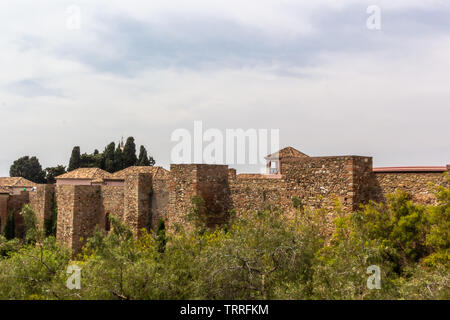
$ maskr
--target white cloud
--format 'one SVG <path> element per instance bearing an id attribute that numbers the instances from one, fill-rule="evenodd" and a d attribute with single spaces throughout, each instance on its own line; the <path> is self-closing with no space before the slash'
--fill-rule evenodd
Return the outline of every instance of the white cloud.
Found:
<path id="1" fill-rule="evenodd" d="M 171 131 L 180 127 L 191 129 L 194 120 L 203 120 L 206 127 L 229 128 L 280 128 L 282 144 L 295 146 L 312 155 L 351 153 L 374 156 L 375 165 L 423 164 L 440 165 L 450 162 L 449 129 L 446 119 L 450 116 L 448 104 L 450 93 L 447 86 L 450 57 L 449 36 L 445 28 L 433 33 L 398 35 L 392 21 L 393 30 L 383 30 L 378 35 L 362 29 L 365 25 L 352 27 L 343 13 L 350 4 L 358 5 L 360 1 L 347 2 L 345 6 L 339 1 L 265 1 L 154 1 L 145 4 L 140 1 L 79 1 L 83 16 L 82 29 L 76 32 L 65 29 L 66 8 L 71 2 L 42 1 L 34 10 L 23 10 L 30 1 L 19 1 L 4 8 L 4 18 L 0 23 L 0 35 L 2 70 L 0 74 L 0 110 L 3 118 L 0 134 L 4 139 L 3 150 L 0 160 L 0 175 L 6 175 L 13 160 L 25 154 L 37 155 L 44 167 L 67 162 L 73 145 L 81 145 L 83 152 L 91 152 L 122 136 L 134 135 L 138 144 L 146 144 L 160 165 L 169 165 Z M 143 61 L 149 49 L 133 43 L 117 43 L 116 39 L 126 41 L 126 33 L 117 38 L 108 32 L 122 27 L 114 24 L 114 18 L 126 17 L 156 29 L 148 35 L 148 42 L 161 31 L 168 42 L 183 45 L 176 49 L 193 59 L 205 59 L 203 66 L 182 62 L 163 64 L 164 52 L 175 55 L 172 47 L 159 52 L 161 61 Z M 386 10 L 423 10 L 423 16 L 438 6 L 447 6 L 443 1 L 376 1 Z M 225 36 L 239 38 L 237 43 L 218 40 L 214 48 L 209 47 L 217 20 L 236 23 L 238 27 Z M 196 25 L 187 31 L 176 29 L 178 16 L 186 26 Z M 221 46 L 231 43 L 235 46 L 228 53 L 220 55 Z M 248 31 L 261 37 L 258 41 L 245 37 Z M 328 16 L 334 23 L 321 30 Z M 304 63 L 303 59 L 314 58 L 313 63 Z M 139 41 L 147 38 L 129 34 Z M 134 72 L 113 72 L 117 68 Z M 193 48 L 192 44 L 201 42 L 201 46 Z M 338 29 L 346 23 L 345 32 Z M 241 62 L 227 65 L 230 60 Z"/>

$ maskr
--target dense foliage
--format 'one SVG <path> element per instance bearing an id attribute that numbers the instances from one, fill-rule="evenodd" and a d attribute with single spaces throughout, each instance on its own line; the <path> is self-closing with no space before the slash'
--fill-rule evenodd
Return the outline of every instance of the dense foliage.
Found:
<path id="1" fill-rule="evenodd" d="M 75 146 L 72 151 L 67 169 L 68 172 L 79 168 L 89 168 L 93 167 L 102 169 L 112 173 L 126 168 L 130 166 L 153 166 L 155 163 L 154 157 L 148 155 L 146 148 L 141 145 L 139 152 L 139 157 L 136 156 L 136 148 L 133 137 L 129 137 L 124 146 L 123 142 L 119 142 L 116 149 L 114 141 L 107 145 L 101 154 L 97 149 L 91 154 L 85 153 L 81 154 L 80 146 Z M 56 183 L 55 177 L 66 173 L 66 167 L 62 165 L 58 165 L 54 167 L 48 167 L 44 170 L 36 157 L 24 156 L 14 161 L 10 168 L 10 177 L 22 177 L 36 183 Z"/>
<path id="2" fill-rule="evenodd" d="M 56 181 L 55 177 L 56 177 L 65 173 L 66 173 L 66 169 L 65 166 L 61 165 L 57 165 L 56 167 L 48 167 L 45 169 L 46 177 L 46 183 L 50 184 L 55 183 L 56 183 Z"/>
<path id="3" fill-rule="evenodd" d="M 10 168 L 10 177 L 22 177 L 36 183 L 45 183 L 45 172 L 42 168 L 41 164 L 40 164 L 38 159 L 35 157 L 24 156 L 14 161 Z"/>
<path id="4" fill-rule="evenodd" d="M 64 166 L 60 165 L 53 167 L 47 167 L 44 171 L 39 161 L 36 157 L 24 156 L 13 162 L 10 168 L 10 177 L 22 177 L 36 183 L 55 183 L 56 181 L 55 177 L 59 175 L 63 174 L 67 171 Z"/>
<path id="5" fill-rule="evenodd" d="M 7 299 L 450 299 L 449 235 L 450 231 L 450 188 L 440 187 L 437 191 L 438 204 L 426 206 L 414 204 L 408 195 L 400 192 L 390 196 L 385 204 L 370 203 L 352 214 L 344 214 L 337 205 L 333 215 L 325 210 L 309 210 L 295 200 L 293 204 L 297 210 L 295 216 L 289 218 L 274 206 L 232 218 L 227 226 L 212 231 L 199 225 L 203 218 L 196 219 L 195 227 L 187 229 L 179 225 L 168 231 L 161 220 L 155 233 L 143 232 L 138 238 L 114 216 L 110 217 L 112 228 L 108 234 L 99 230 L 88 240 L 82 252 L 75 257 L 55 242 L 54 236 L 45 238 L 35 227 L 35 221 L 28 207 L 23 210 L 27 231 L 26 241 L 0 239 L 0 298 Z M 73 263 L 81 268 L 81 288 L 70 290 L 65 286 L 68 278 L 67 267 Z M 381 272 L 381 289 L 369 289 L 367 267 L 377 265 Z M 201 212 L 201 202 L 198 198 L 194 203 L 192 214 Z"/>
<path id="6" fill-rule="evenodd" d="M 113 141 L 107 145 L 102 153 L 96 150 L 91 154 L 85 153 L 81 154 L 78 146 L 74 147 L 69 163 L 68 171 L 71 171 L 78 168 L 87 168 L 94 167 L 102 169 L 112 173 L 121 170 L 130 166 L 152 166 L 156 163 L 153 157 L 149 156 L 144 146 L 140 147 L 139 157 L 136 156 L 136 146 L 133 137 L 128 137 L 125 144 L 121 141 L 116 145 Z"/>
<path id="7" fill-rule="evenodd" d="M 68 171 L 72 171 L 76 169 L 81 167 L 81 153 L 80 148 L 79 146 L 75 146 L 72 151 L 68 167 Z"/>

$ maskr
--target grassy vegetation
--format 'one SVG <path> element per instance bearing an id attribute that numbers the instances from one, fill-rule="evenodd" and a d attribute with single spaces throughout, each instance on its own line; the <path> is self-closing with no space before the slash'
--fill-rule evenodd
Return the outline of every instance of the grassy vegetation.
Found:
<path id="1" fill-rule="evenodd" d="M 58 244 L 53 236 L 45 237 L 42 231 L 37 230 L 32 210 L 24 208 L 23 212 L 27 228 L 26 240 L 0 238 L 0 299 L 450 299 L 450 245 L 450 188 L 439 187 L 436 193 L 439 204 L 426 206 L 414 204 L 406 193 L 400 192 L 390 196 L 386 204 L 371 203 L 351 214 L 342 214 L 338 206 L 332 235 L 326 232 L 329 213 L 324 210 L 309 210 L 294 200 L 297 215 L 288 220 L 279 209 L 270 206 L 264 211 L 250 212 L 233 218 L 229 225 L 213 231 L 205 229 L 199 222 L 191 229 L 178 228 L 173 232 L 168 232 L 162 222 L 154 234 L 144 233 L 138 238 L 116 218 L 111 217 L 112 230 L 107 234 L 99 230 L 89 239 L 81 254 L 73 260 L 69 251 Z M 81 288 L 71 290 L 66 287 L 67 267 L 76 263 L 81 269 Z M 381 289 L 369 289 L 366 284 L 369 276 L 366 269 L 371 265 L 378 265 L 381 271 Z"/>

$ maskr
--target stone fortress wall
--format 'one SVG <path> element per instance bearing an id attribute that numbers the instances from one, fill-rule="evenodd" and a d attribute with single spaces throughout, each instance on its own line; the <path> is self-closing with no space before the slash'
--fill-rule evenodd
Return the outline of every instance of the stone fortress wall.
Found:
<path id="1" fill-rule="evenodd" d="M 352 211 L 370 200 L 384 201 L 387 195 L 398 189 L 407 191 L 413 195 L 413 199 L 420 203 L 432 203 L 436 200 L 430 191 L 429 183 L 445 185 L 444 172 L 448 172 L 450 166 L 437 168 L 373 170 L 371 157 L 353 156 L 309 157 L 302 154 L 301 158 L 291 155 L 280 157 L 279 164 L 280 171 L 275 174 L 238 174 L 226 165 L 190 164 L 172 164 L 169 171 L 162 168 L 136 167 L 119 178 L 113 176 L 87 186 L 85 180 L 79 185 L 65 181 L 56 185 L 38 185 L 36 190 L 6 197 L 0 193 L 0 216 L 3 227 L 7 214 L 7 210 L 19 211 L 23 203 L 30 203 L 35 211 L 40 225 L 51 215 L 52 199 L 56 200 L 58 210 L 57 223 L 57 239 L 76 252 L 80 250 L 85 239 L 92 235 L 97 224 L 103 230 L 109 231 L 111 227 L 107 215 L 114 215 L 126 223 L 134 231 L 155 229 L 158 222 L 162 218 L 169 226 L 179 223 L 185 223 L 184 218 L 191 208 L 192 196 L 203 197 L 209 217 L 208 223 L 212 227 L 226 222 L 230 209 L 239 214 L 248 210 L 264 209 L 268 205 L 276 205 L 288 215 L 295 210 L 291 202 L 295 196 L 306 206 L 316 208 L 331 208 L 338 199 L 346 212 Z"/>

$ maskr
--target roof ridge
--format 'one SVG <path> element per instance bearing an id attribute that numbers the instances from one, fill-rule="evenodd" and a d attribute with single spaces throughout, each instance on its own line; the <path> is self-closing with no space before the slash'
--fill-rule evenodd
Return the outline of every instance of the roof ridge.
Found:
<path id="1" fill-rule="evenodd" d="M 90 179 L 103 178 L 111 176 L 112 174 L 108 172 L 107 171 L 97 167 L 80 167 L 55 177 L 57 179 Z M 81 177 L 77 174 L 81 172 L 82 173 L 90 173 Z"/>
<path id="2" fill-rule="evenodd" d="M 291 146 L 287 146 L 277 151 L 266 156 L 265 159 L 277 158 L 288 157 L 309 157 L 308 155 L 302 152 Z"/>
<path id="3" fill-rule="evenodd" d="M 34 182 L 23 177 L 0 177 L 0 186 L 5 186 L 12 187 L 17 186 L 21 187 L 34 186 L 38 184 Z M 6 181 L 6 185 L 5 183 Z"/>

